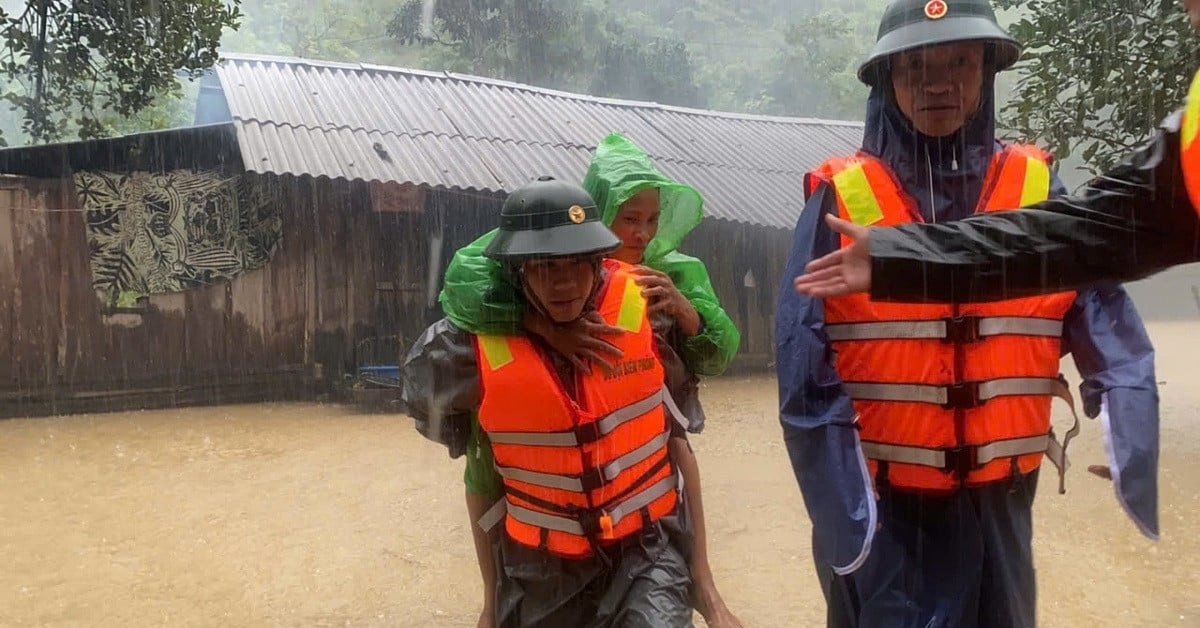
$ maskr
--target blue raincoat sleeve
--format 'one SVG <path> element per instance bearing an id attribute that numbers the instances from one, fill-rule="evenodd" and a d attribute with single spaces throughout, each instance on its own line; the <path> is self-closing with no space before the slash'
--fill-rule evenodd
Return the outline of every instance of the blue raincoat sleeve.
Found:
<path id="1" fill-rule="evenodd" d="M 1157 468 L 1159 447 L 1159 406 L 1153 347 L 1140 315 L 1125 290 L 1116 283 L 1103 283 L 1079 292 L 1076 302 L 1064 320 L 1064 352 L 1070 352 L 1083 380 L 1080 389 L 1085 414 L 1092 418 L 1099 417 L 1103 428 L 1109 467 L 1118 501 L 1143 534 L 1156 541 L 1158 537 Z M 1052 182 L 1051 197 L 1062 197 L 1068 192 L 1056 175 Z"/>
<path id="2" fill-rule="evenodd" d="M 1117 284 L 1108 284 L 1082 292 L 1064 322 L 1064 350 L 1070 351 L 1083 379 L 1080 389 L 1085 413 L 1092 418 L 1099 416 L 1104 432 L 1108 464 L 1118 501 L 1143 534 L 1156 541 L 1159 534 L 1157 491 L 1157 476 L 1159 449 L 1159 402 L 1154 364 L 1154 350 L 1139 314 L 1127 293 Z"/>
<path id="3" fill-rule="evenodd" d="M 794 243 L 781 282 L 776 314 L 776 358 L 780 405 L 780 417 L 785 443 L 813 528 L 813 552 L 819 567 L 825 564 L 841 575 L 853 572 L 865 561 L 876 526 L 876 506 L 868 471 L 860 450 L 855 411 L 835 369 L 832 351 L 823 330 L 824 313 L 823 302 L 798 294 L 791 283 L 811 259 L 833 250 L 837 245 L 836 235 L 829 230 L 821 215 L 837 206 L 831 189 L 822 185 L 810 199 L 803 210 L 796 226 Z"/>

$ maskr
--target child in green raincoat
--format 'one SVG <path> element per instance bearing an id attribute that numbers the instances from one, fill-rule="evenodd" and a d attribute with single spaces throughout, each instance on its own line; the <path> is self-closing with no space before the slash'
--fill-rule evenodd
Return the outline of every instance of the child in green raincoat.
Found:
<path id="1" fill-rule="evenodd" d="M 628 263 L 639 264 L 640 283 L 653 311 L 662 310 L 675 319 L 677 332 L 670 344 L 691 374 L 684 389 L 671 391 L 690 422 L 688 432 L 699 433 L 705 417 L 698 398 L 698 375 L 713 376 L 724 372 L 740 345 L 740 334 L 717 300 L 703 262 L 676 251 L 685 236 L 703 219 L 703 199 L 694 188 L 669 180 L 654 167 L 645 152 L 619 133 L 612 133 L 600 143 L 582 185 L 603 210 L 603 221 L 622 241 L 622 247 L 611 256 Z M 440 301 L 448 320 L 471 333 L 492 334 L 535 333 L 583 369 L 589 361 L 617 357 L 621 354 L 600 336 L 614 331 L 596 317 L 582 319 L 570 327 L 556 326 L 528 307 L 502 277 L 500 267 L 482 253 L 496 232 L 491 231 L 457 252 L 448 269 Z M 693 524 L 694 538 L 690 566 L 694 583 L 695 605 L 711 627 L 741 626 L 720 597 L 708 560 L 698 464 L 687 440 L 673 439 L 670 450 L 683 475 L 685 498 Z M 466 483 L 472 494 L 501 493 L 501 482 L 493 467 L 490 446 L 483 434 L 472 433 L 468 447 Z"/>

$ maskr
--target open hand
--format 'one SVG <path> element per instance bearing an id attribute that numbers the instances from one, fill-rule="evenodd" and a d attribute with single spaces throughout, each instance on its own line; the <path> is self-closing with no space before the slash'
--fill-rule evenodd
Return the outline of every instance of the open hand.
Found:
<path id="1" fill-rule="evenodd" d="M 871 273 L 869 249 L 869 229 L 830 214 L 825 216 L 827 222 L 831 229 L 837 233 L 848 236 L 854 241 L 851 245 L 812 261 L 805 266 L 806 274 L 796 277 L 793 284 L 799 293 L 818 298 L 826 298 L 868 291 L 871 284 Z"/>

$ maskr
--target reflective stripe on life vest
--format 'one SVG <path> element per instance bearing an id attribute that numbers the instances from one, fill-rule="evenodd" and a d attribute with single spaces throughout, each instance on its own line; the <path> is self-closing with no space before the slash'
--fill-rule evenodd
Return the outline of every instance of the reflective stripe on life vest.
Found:
<path id="1" fill-rule="evenodd" d="M 664 432 L 640 447 L 604 465 L 597 470 L 597 481 L 602 482 L 612 481 L 623 471 L 651 457 L 668 443 L 671 434 Z M 536 472 L 523 469 L 497 466 L 497 470 L 502 477 L 547 487 L 580 492 L 586 490 L 584 476 L 571 476 Z"/>
<path id="2" fill-rule="evenodd" d="M 1037 203 L 1048 198 L 1050 189 L 1051 177 L 1049 165 L 1050 156 L 1035 146 L 1013 145 L 996 154 L 984 185 L 978 210 L 1016 209 Z M 1020 182 L 1019 186 L 1010 182 Z"/>
<path id="3" fill-rule="evenodd" d="M 664 386 L 661 390 L 631 405 L 623 407 L 588 425 L 588 434 L 582 434 L 579 429 L 559 432 L 501 432 L 489 433 L 489 440 L 494 444 L 502 444 L 559 447 L 574 447 L 600 436 L 607 435 L 622 425 L 641 416 L 659 405 L 665 405 L 676 422 L 686 429 L 688 421 L 673 399 L 668 389 Z"/>
<path id="4" fill-rule="evenodd" d="M 1059 491 L 1065 493 L 1065 474 L 1069 466 L 1066 454 L 1066 448 L 1079 431 L 1080 424 L 1073 397 L 1065 381 L 1061 378 L 1008 378 L 946 386 L 868 383 L 843 383 L 844 390 L 852 399 L 901 402 L 926 403 L 949 407 L 974 408 L 991 399 L 1003 396 L 1051 395 L 1066 402 L 1071 412 L 1073 422 L 1060 444 L 1054 437 L 1052 429 L 1048 435 L 994 441 L 986 444 L 965 446 L 959 449 L 971 456 L 973 467 L 981 466 L 999 458 L 1039 453 L 1044 453 L 1055 465 L 1059 473 Z M 941 449 L 894 445 L 863 441 L 863 454 L 872 459 L 946 469 L 946 450 Z"/>
<path id="5" fill-rule="evenodd" d="M 985 445 L 963 448 L 959 450 L 933 449 L 903 446 L 863 441 L 862 448 L 865 455 L 873 459 L 900 463 L 920 465 L 949 470 L 954 468 L 953 454 L 963 453 L 970 456 L 968 464 L 972 466 L 980 466 L 1001 458 L 1008 458 L 1031 454 L 1044 454 L 1057 467 L 1061 479 L 1069 467 L 1064 445 L 1060 443 L 1050 434 L 1043 436 L 1037 436 L 993 442 Z"/>
<path id="6" fill-rule="evenodd" d="M 965 382 L 949 385 L 848 382 L 842 385 L 852 399 L 863 400 L 926 403 L 950 407 L 975 407 L 989 400 L 1003 396 L 1039 396 L 1052 395 L 1065 400 L 1073 406 L 1073 401 L 1068 388 L 1062 380 L 1051 378 L 1016 377 L 974 382 Z"/>
<path id="7" fill-rule="evenodd" d="M 584 526 L 577 520 L 528 509 L 509 502 L 505 497 L 495 504 L 476 522 L 485 532 L 489 532 L 507 515 L 529 525 L 581 536 L 585 534 Z M 636 512 L 678 488 L 678 475 L 671 474 L 606 511 L 614 526 L 619 525 L 627 516 Z"/>
<path id="8" fill-rule="evenodd" d="M 888 321 L 857 323 L 828 324 L 823 327 L 829 339 L 837 341 L 887 339 L 931 339 L 950 340 L 958 336 L 956 326 L 964 324 L 969 327 L 961 332 L 977 338 L 1001 335 L 1015 335 L 1061 337 L 1063 329 L 1062 320 L 1011 316 L 990 317 L 967 317 L 935 321 Z"/>

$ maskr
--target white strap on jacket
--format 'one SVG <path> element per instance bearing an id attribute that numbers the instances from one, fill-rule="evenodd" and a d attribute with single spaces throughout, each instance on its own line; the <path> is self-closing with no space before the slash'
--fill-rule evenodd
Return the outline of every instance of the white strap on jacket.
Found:
<path id="1" fill-rule="evenodd" d="M 1006 378 L 967 384 L 978 388 L 973 394 L 980 403 L 1001 396 L 1026 395 L 1048 395 L 1064 400 L 1071 410 L 1073 421 L 1060 444 L 1051 434 L 999 441 L 966 447 L 973 450 L 975 465 L 982 465 L 997 459 L 1043 452 L 1057 468 L 1059 475 L 1059 493 L 1065 493 L 1065 476 L 1070 464 L 1066 452 L 1068 444 L 1079 432 L 1079 419 L 1069 387 L 1062 378 Z M 856 400 L 923 402 L 944 405 L 951 401 L 950 386 L 851 382 L 844 384 L 847 393 Z M 947 449 L 925 448 L 864 441 L 862 445 L 864 454 L 871 459 L 941 468 L 947 468 Z"/>
<path id="2" fill-rule="evenodd" d="M 482 530 L 489 532 L 503 519 L 506 514 L 525 524 L 582 536 L 585 532 L 581 523 L 575 519 L 531 510 L 509 502 L 507 498 L 501 498 L 476 522 Z M 678 474 L 672 473 L 606 510 L 614 526 L 627 516 L 649 505 L 678 487 Z"/>
<path id="3" fill-rule="evenodd" d="M 955 325 L 962 324 L 971 326 L 970 332 L 980 338 L 1004 335 L 1015 335 L 1045 337 L 1061 337 L 1063 330 L 1062 320 L 1032 317 L 997 316 L 993 317 L 964 317 L 957 319 L 914 321 L 884 321 L 826 324 L 823 329 L 831 341 L 887 340 L 892 339 L 950 339 Z"/>
<path id="4" fill-rule="evenodd" d="M 602 435 L 607 435 L 622 425 L 643 415 L 661 404 L 665 406 L 665 410 L 670 413 L 676 422 L 686 429 L 689 421 L 678 407 L 666 386 L 645 398 L 618 409 L 598 419 L 592 426 Z M 488 432 L 489 441 L 495 444 L 560 447 L 576 447 L 581 443 L 575 430 L 560 432 Z"/>

